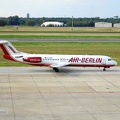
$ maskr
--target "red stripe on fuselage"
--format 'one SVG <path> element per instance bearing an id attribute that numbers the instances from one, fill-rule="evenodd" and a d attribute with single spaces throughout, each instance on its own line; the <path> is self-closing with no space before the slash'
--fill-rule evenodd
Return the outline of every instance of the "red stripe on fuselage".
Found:
<path id="1" fill-rule="evenodd" d="M 114 66 L 116 65 L 111 65 L 99 64 L 100 65 L 96 64 L 91 64 L 93 65 L 89 64 L 71 64 L 66 66 L 71 67 L 69 66 L 74 67 L 102 67 L 109 68 L 113 66 Z M 50 64 L 32 64 L 28 63 L 31 65 L 38 66 L 45 66 L 50 67 Z M 64 67 L 66 67 L 65 65 Z"/>
<path id="2" fill-rule="evenodd" d="M 93 65 L 89 64 L 71 64 L 66 66 L 79 67 L 102 67 L 109 68 L 113 66 L 114 66 L 116 65 L 112 65 L 100 64 L 91 64 Z"/>

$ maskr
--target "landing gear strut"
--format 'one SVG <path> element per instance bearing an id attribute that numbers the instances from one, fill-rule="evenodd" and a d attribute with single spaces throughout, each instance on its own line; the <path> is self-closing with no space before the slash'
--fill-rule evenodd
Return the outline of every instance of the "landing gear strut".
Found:
<path id="1" fill-rule="evenodd" d="M 58 68 L 54 68 L 52 69 L 56 71 L 54 72 L 59 72 L 59 69 Z"/>
<path id="2" fill-rule="evenodd" d="M 105 67 L 103 70 L 104 71 L 106 71 Z"/>

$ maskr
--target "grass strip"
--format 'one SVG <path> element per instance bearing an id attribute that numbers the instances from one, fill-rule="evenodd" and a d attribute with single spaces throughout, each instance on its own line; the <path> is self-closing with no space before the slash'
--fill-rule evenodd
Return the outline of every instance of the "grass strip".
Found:
<path id="1" fill-rule="evenodd" d="M 112 35 L 114 36 L 108 35 L 104 36 L 100 35 L 95 36 L 93 35 L 0 35 L 0 39 L 9 39 L 7 38 L 12 39 L 18 39 L 16 38 L 20 39 L 21 37 L 21 39 L 26 38 L 30 39 L 28 38 L 33 39 L 72 39 L 87 38 L 96 38 L 97 39 L 102 38 L 106 38 L 107 39 L 108 38 L 113 39 L 111 38 L 118 39 L 120 38 L 120 35 L 115 35 L 117 36 Z"/>

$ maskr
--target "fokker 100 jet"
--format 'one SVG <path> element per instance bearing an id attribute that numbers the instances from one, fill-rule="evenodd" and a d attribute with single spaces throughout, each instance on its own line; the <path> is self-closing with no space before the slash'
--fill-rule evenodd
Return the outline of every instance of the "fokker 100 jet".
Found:
<path id="1" fill-rule="evenodd" d="M 3 57 L 6 59 L 14 61 L 19 62 L 36 66 L 45 66 L 53 68 L 54 71 L 55 69 L 55 72 L 59 72 L 59 68 L 62 67 L 68 66 L 83 67 L 103 67 L 104 72 L 106 69 L 111 67 L 117 65 L 117 62 L 111 59 L 110 57 L 101 55 L 64 55 L 48 54 L 31 54 L 18 51 L 10 42 L 5 40 L 1 40 L 0 42 L 0 46 L 2 49 L 4 53 Z"/>

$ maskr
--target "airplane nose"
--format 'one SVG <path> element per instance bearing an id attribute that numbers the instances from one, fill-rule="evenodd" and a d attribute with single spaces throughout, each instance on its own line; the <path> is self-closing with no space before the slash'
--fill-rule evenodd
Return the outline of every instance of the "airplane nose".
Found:
<path id="1" fill-rule="evenodd" d="M 117 65 L 117 62 L 115 61 L 114 60 L 114 64 Z"/>

